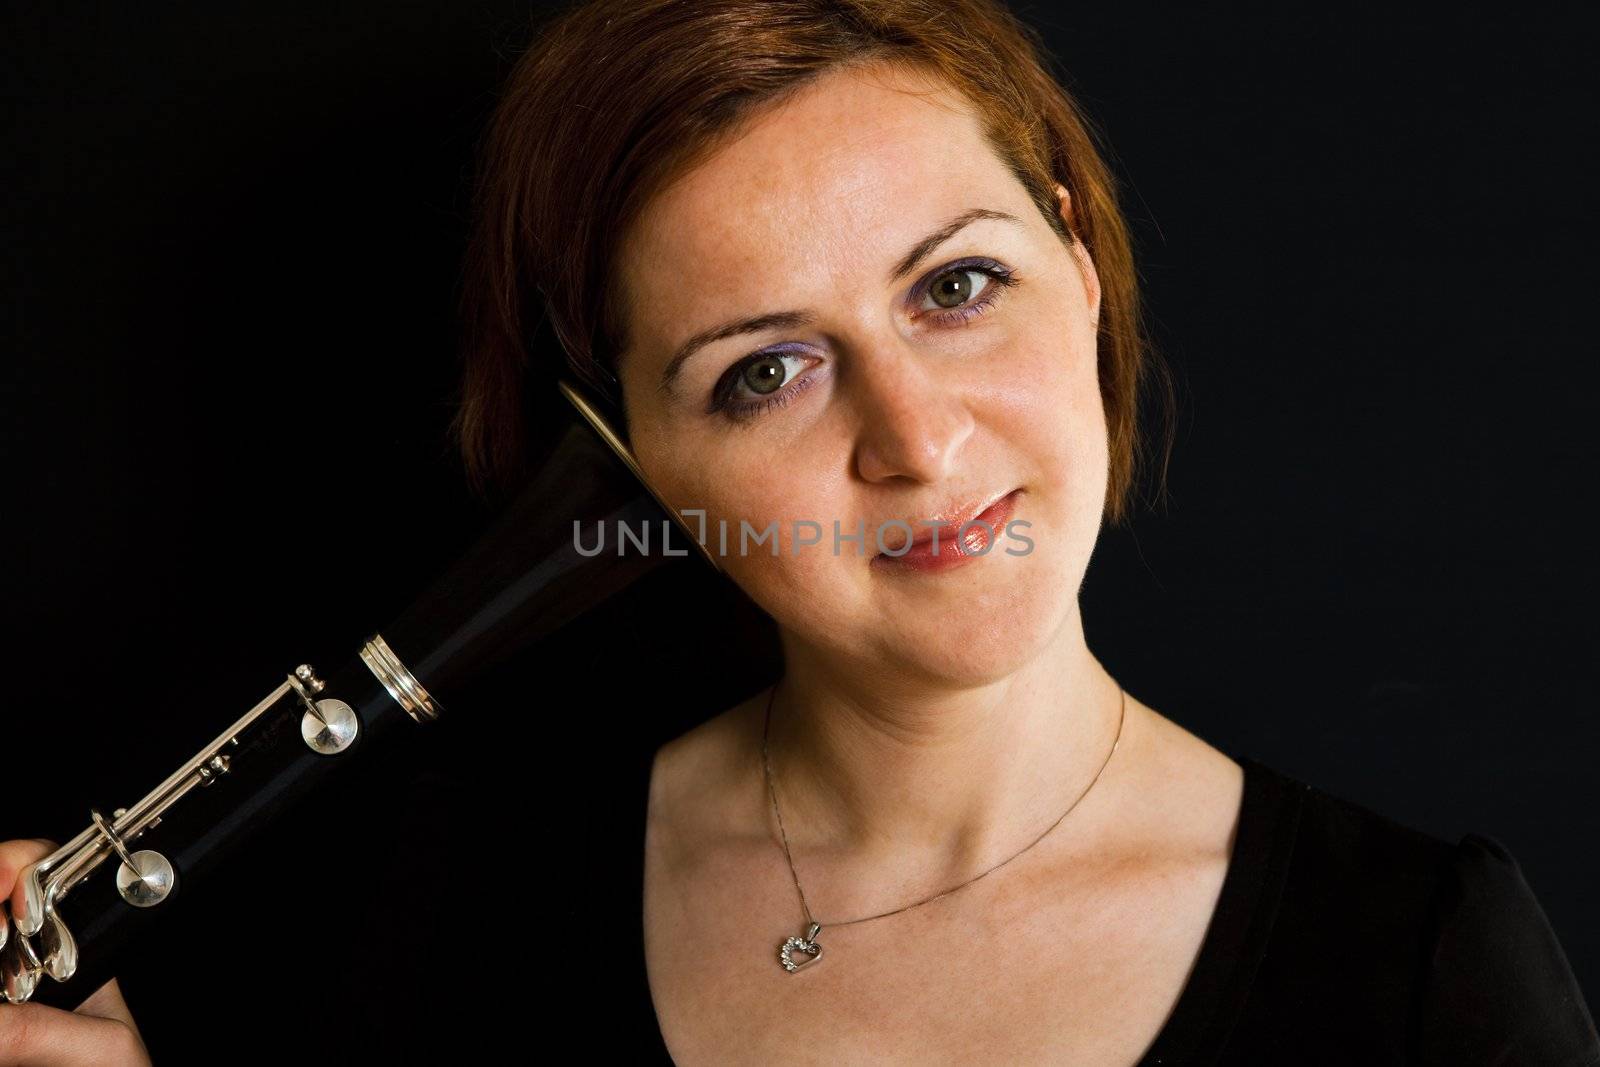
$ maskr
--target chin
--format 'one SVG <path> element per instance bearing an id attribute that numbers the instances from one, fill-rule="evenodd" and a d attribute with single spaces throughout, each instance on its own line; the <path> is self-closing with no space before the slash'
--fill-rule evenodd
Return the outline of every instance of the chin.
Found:
<path id="1" fill-rule="evenodd" d="M 1063 581 L 1028 581 L 949 609 L 915 611 L 885 620 L 870 641 L 883 661 L 903 664 L 914 672 L 964 685 L 985 684 L 1011 675 L 1048 650 L 1066 620 L 1077 610 L 1074 588 Z"/>

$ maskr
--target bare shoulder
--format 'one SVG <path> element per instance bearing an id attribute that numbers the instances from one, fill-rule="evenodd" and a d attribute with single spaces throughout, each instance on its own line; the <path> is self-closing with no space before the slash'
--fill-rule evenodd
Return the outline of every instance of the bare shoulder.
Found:
<path id="1" fill-rule="evenodd" d="M 653 757 L 648 804 L 652 821 L 684 830 L 693 826 L 703 831 L 718 828 L 726 832 L 734 827 L 713 825 L 730 819 L 741 807 L 729 802 L 753 783 L 759 749 L 759 715 L 763 690 L 661 745 Z"/>
<path id="2" fill-rule="evenodd" d="M 1129 696 L 1129 716 L 1137 714 L 1140 726 L 1137 760 L 1131 760 L 1135 788 L 1154 803 L 1150 813 L 1167 827 L 1209 850 L 1230 851 L 1243 796 L 1244 770 L 1238 762 L 1185 727 Z"/>

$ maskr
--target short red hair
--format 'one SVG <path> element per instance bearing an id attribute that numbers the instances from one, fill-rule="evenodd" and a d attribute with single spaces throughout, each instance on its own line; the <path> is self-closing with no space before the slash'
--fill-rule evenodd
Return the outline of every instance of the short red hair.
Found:
<path id="1" fill-rule="evenodd" d="M 1175 396 L 1170 372 L 1155 350 L 1143 318 L 1129 231 L 1119 207 L 1113 177 L 1096 146 L 1097 133 L 1048 66 L 1053 61 L 1040 39 L 996 0 L 718 0 L 588 0 L 547 15 L 507 81 L 484 140 L 462 296 L 465 336 L 460 397 L 452 428 L 469 481 L 478 495 L 513 487 L 526 470 L 530 386 L 550 390 L 563 368 L 612 398 L 616 355 L 626 348 L 612 282 L 620 237 L 659 190 L 704 158 L 752 112 L 847 64 L 896 62 L 943 80 L 971 101 L 991 142 L 1061 238 L 1083 241 L 1102 284 L 1097 367 L 1109 435 L 1109 475 L 1104 517 L 1111 525 L 1126 523 L 1136 480 L 1150 459 L 1139 426 L 1140 395 L 1147 381 L 1159 385 L 1165 405 L 1162 481 L 1172 446 Z M 541 311 L 561 344 L 564 364 L 529 378 L 528 337 Z M 1072 231 L 1060 216 L 1056 183 L 1070 191 Z"/>

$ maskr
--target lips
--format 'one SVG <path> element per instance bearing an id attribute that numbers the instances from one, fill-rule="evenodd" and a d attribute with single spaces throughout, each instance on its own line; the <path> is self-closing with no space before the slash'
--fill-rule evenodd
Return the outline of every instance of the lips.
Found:
<path id="1" fill-rule="evenodd" d="M 880 556 L 893 556 L 905 549 L 913 549 L 920 545 L 930 544 L 937 529 L 941 546 L 952 543 L 959 533 L 961 526 L 970 520 L 978 519 L 1001 501 L 1016 493 L 1017 488 L 990 494 L 976 500 L 946 507 L 930 515 L 909 521 L 914 533 L 908 542 L 903 539 L 890 544 L 890 531 L 900 532 L 900 526 L 885 526 L 884 533 L 885 550 Z M 940 525 L 924 525 L 935 522 Z"/>

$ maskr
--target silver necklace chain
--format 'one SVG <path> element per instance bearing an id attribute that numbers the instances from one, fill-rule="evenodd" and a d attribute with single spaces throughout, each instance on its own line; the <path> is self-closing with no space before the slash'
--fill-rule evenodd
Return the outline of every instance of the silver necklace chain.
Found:
<path id="1" fill-rule="evenodd" d="M 821 958 L 821 947 L 816 938 L 824 926 L 813 918 L 793 862 L 778 802 L 769 759 L 768 744 L 772 709 L 779 682 L 774 684 L 766 707 L 762 746 L 763 767 L 779 829 L 784 852 L 808 925 L 808 934 L 803 937 L 789 937 L 779 951 L 779 961 L 791 974 Z M 1117 733 L 1110 750 L 1092 779 L 1062 814 L 1032 842 L 1005 860 L 957 885 L 926 898 L 890 911 L 846 921 L 825 924 L 830 927 L 844 926 L 894 915 L 931 902 L 962 889 L 1015 859 L 1039 843 L 1070 813 L 1097 782 L 1116 751 L 1122 735 L 1126 712 L 1126 692 L 1119 686 L 1121 704 Z M 798 964 L 793 959 L 796 952 L 802 952 L 812 957 Z"/>

